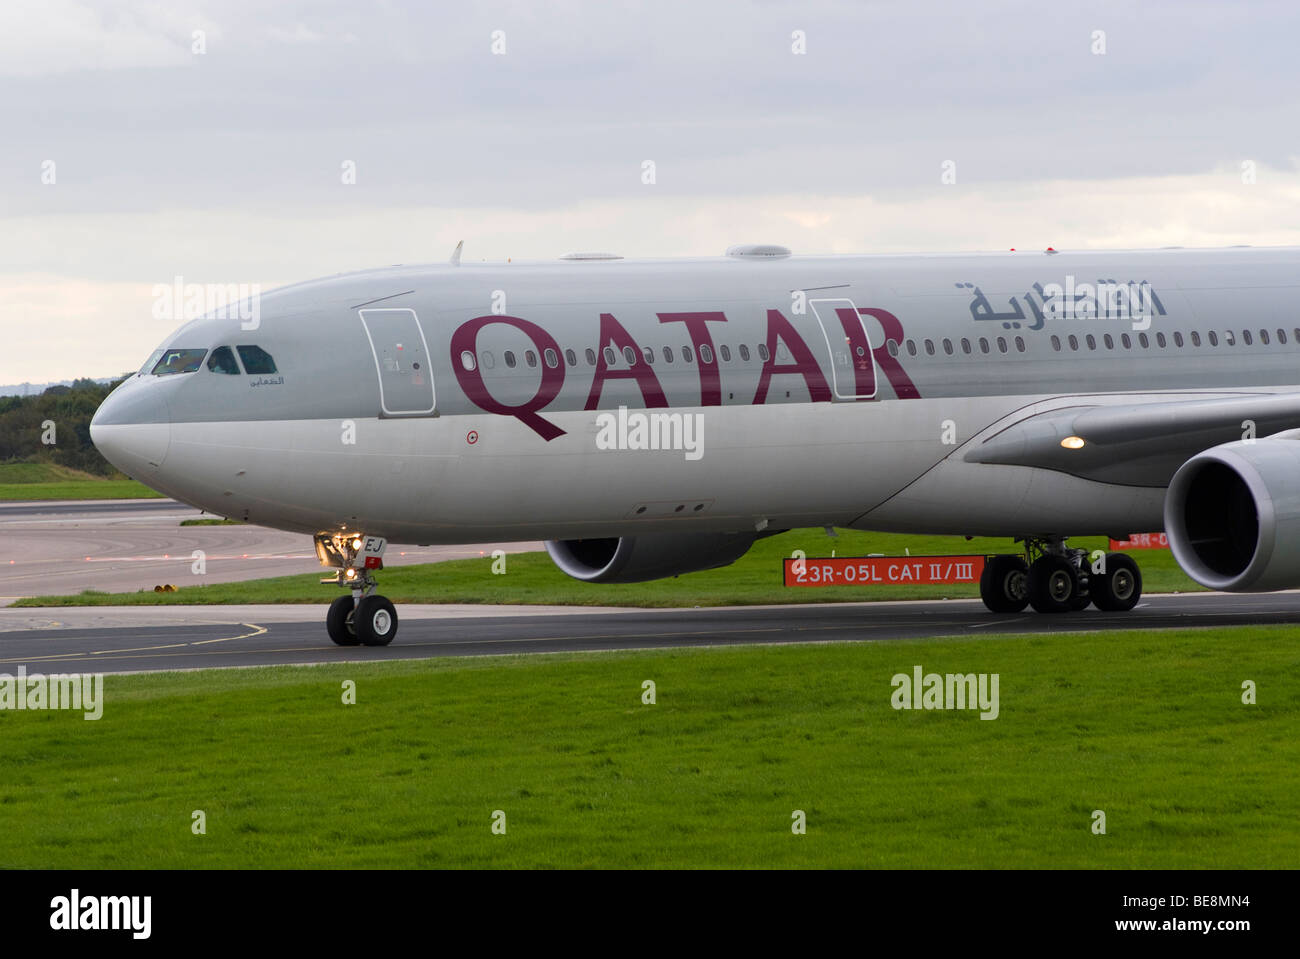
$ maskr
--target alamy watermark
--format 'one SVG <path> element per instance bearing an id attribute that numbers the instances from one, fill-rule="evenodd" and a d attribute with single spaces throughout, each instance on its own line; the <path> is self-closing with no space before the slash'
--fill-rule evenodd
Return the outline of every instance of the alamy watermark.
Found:
<path id="1" fill-rule="evenodd" d="M 893 676 L 891 681 L 894 691 L 891 697 L 891 705 L 894 710 L 913 709 L 979 709 L 981 720 L 995 720 L 999 714 L 999 674 L 952 674 L 924 673 L 922 665 L 915 665 L 911 675 L 900 673 Z"/>
<path id="2" fill-rule="evenodd" d="M 103 711 L 103 674 L 27 674 L 25 666 L 19 666 L 17 676 L 0 672 L 0 710 L 79 710 L 84 712 L 84 719 L 89 721 L 101 719 Z"/>
<path id="3" fill-rule="evenodd" d="M 238 319 L 243 330 L 249 331 L 259 329 L 261 284 L 208 284 L 186 283 L 182 276 L 176 275 L 171 284 L 155 284 L 152 289 L 153 303 L 152 314 L 156 319 L 174 322 L 191 320 L 208 316 L 218 319 Z"/>
<path id="4" fill-rule="evenodd" d="M 702 458 L 704 450 L 704 433 L 703 414 L 630 412 L 626 406 L 620 406 L 617 413 L 603 412 L 596 416 L 597 427 L 596 446 L 602 450 L 683 450 L 687 461 L 695 461 Z"/>

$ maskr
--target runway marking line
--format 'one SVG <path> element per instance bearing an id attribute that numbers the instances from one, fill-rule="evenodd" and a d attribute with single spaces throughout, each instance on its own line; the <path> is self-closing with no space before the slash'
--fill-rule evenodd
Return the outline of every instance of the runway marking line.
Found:
<path id="1" fill-rule="evenodd" d="M 108 656 L 126 653 L 138 653 L 228 642 L 255 637 L 267 633 L 270 628 L 248 623 L 240 623 L 252 631 L 229 637 L 222 637 L 206 640 L 172 644 L 163 644 L 152 646 L 80 652 L 71 652 L 29 657 L 20 657 L 9 659 L 0 659 L 0 663 L 13 663 L 85 659 L 92 656 Z"/>

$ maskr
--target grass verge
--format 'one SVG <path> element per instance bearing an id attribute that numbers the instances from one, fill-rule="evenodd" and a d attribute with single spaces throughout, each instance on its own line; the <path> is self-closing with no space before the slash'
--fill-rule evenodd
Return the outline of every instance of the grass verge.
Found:
<path id="1" fill-rule="evenodd" d="M 0 501 L 21 501 L 138 498 L 161 498 L 161 494 L 133 480 L 121 477 L 114 479 L 101 477 L 49 463 L 12 462 L 0 464 Z"/>
<path id="2" fill-rule="evenodd" d="M 493 574 L 493 557 L 391 567 L 379 574 L 380 592 L 396 603 L 531 604 L 663 607 L 978 597 L 978 585 L 892 585 L 812 588 L 783 586 L 781 561 L 802 548 L 810 559 L 822 556 L 862 556 L 870 553 L 928 555 L 1012 552 L 1013 544 L 1005 539 L 922 536 L 841 531 L 833 539 L 819 529 L 796 530 L 758 541 L 747 554 L 731 566 L 647 583 L 593 584 L 573 580 L 558 570 L 544 552 L 508 555 L 504 575 Z M 14 605 L 25 606 L 287 603 L 327 603 L 341 592 L 335 587 L 322 586 L 318 573 L 223 584 L 187 586 L 179 579 L 177 592 L 160 594 L 149 591 L 122 593 L 91 592 L 20 599 Z M 1202 589 L 1182 572 L 1167 549 L 1135 551 L 1147 592 L 1188 592 Z M 1104 551 L 1108 542 L 1103 538 L 1077 538 L 1069 544 Z"/>
<path id="3" fill-rule="evenodd" d="M 1294 867 L 1300 858 L 1300 659 L 1289 627 L 1223 629 L 456 659 L 107 677 L 103 718 L 91 723 L 70 712 L 0 712 L 0 866 L 5 868 L 172 867 L 655 867 Z M 928 672 L 998 673 L 1000 716 L 985 722 L 973 711 L 894 711 L 890 677 L 917 664 Z M 1244 680 L 1257 683 L 1259 705 L 1242 705 Z M 792 834 L 794 811 L 807 814 L 807 835 Z M 195 809 L 206 814 L 206 835 L 190 831 Z M 644 680 L 656 683 L 656 704 L 642 704 Z M 356 705 L 341 702 L 345 680 L 355 681 Z M 506 813 L 506 834 L 490 831 L 496 809 Z M 1096 810 L 1106 813 L 1105 835 L 1092 832 Z"/>

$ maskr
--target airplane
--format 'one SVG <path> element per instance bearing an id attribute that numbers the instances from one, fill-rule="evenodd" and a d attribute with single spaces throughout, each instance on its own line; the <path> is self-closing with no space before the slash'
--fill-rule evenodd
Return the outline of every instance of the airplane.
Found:
<path id="1" fill-rule="evenodd" d="M 1164 529 L 1177 562 L 1197 582 L 1214 590 L 1267 591 L 1300 585 L 1300 249 L 1257 248 L 797 257 L 778 244 L 740 244 L 719 257 L 631 260 L 609 253 L 573 253 L 549 262 L 460 263 L 390 267 L 336 275 L 261 294 L 255 322 L 221 308 L 182 326 L 103 402 L 90 427 L 94 445 L 122 472 L 173 498 L 219 516 L 312 535 L 329 583 L 346 590 L 328 607 L 327 634 L 339 645 L 387 645 L 397 633 L 398 615 L 376 582 L 388 543 L 449 544 L 538 539 L 565 574 L 590 583 L 636 582 L 729 565 L 762 537 L 799 527 L 1007 537 L 1020 545 L 988 559 L 979 582 L 983 603 L 993 612 L 1130 611 L 1141 598 L 1141 570 L 1126 553 L 1090 557 L 1067 538 Z"/>

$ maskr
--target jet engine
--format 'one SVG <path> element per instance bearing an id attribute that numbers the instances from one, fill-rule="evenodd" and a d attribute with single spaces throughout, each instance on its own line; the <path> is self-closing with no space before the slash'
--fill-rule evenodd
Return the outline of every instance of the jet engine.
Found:
<path id="1" fill-rule="evenodd" d="M 1229 591 L 1267 591 L 1300 586 L 1300 440 L 1290 438 L 1296 431 L 1267 438 L 1215 446 L 1191 458 L 1177 472 L 1169 484 L 1164 507 L 1165 528 L 1174 557 L 1190 578 L 1211 589 Z"/>
<path id="2" fill-rule="evenodd" d="M 747 552 L 757 537 L 754 532 L 732 533 L 676 533 L 639 535 L 627 537 L 546 541 L 545 546 L 555 564 L 567 575 L 586 582 L 615 583 L 638 582 L 720 567 L 733 563 Z"/>

